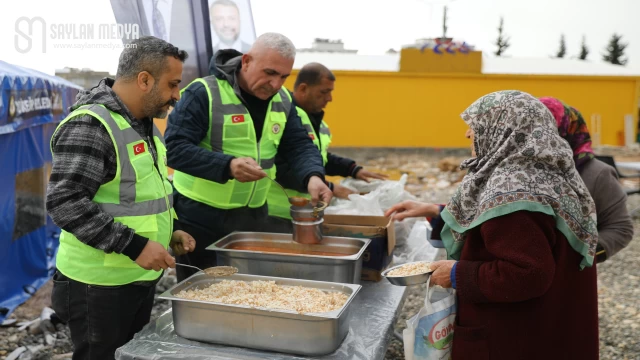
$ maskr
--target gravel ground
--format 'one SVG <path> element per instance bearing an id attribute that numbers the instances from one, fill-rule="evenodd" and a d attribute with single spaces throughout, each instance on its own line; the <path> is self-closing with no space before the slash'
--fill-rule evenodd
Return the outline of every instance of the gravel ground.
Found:
<path id="1" fill-rule="evenodd" d="M 18 360 L 54 360 L 71 359 L 73 349 L 68 326 L 61 324 L 55 324 L 55 331 L 47 335 L 41 331 L 40 322 L 36 322 L 28 329 L 20 331 L 18 327 L 12 327 L 0 328 L 0 359 L 5 359 L 15 351 L 20 351 L 23 346 L 27 349 L 19 356 Z M 38 317 L 42 306 L 50 306 L 50 302 L 44 303 L 41 299 L 36 302 L 23 305 L 10 317 L 21 320 L 31 320 Z M 167 273 L 159 282 L 156 291 L 156 296 L 164 292 L 176 283 L 175 274 Z M 170 308 L 170 302 L 157 300 L 151 314 L 151 321 Z M 36 296 L 40 298 L 50 298 L 51 285 L 42 287 Z"/>

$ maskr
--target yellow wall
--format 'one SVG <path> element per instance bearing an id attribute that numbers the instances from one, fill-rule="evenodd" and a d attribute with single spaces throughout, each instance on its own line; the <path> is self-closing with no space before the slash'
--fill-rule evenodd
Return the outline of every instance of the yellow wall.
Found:
<path id="1" fill-rule="evenodd" d="M 435 74 L 334 71 L 337 78 L 333 95 L 333 102 L 328 105 L 325 118 L 331 127 L 334 141 L 331 146 L 352 147 L 468 147 L 468 141 L 463 137 L 467 127 L 458 115 L 469 105 L 482 95 L 498 90 L 515 89 L 528 92 L 535 96 L 552 96 L 557 97 L 580 110 L 590 127 L 592 114 L 601 114 L 602 124 L 601 144 L 623 145 L 624 115 L 632 114 L 637 125 L 638 107 L 638 86 L 640 78 L 624 77 L 544 76 L 453 74 Z M 285 84 L 291 90 L 296 76 L 295 71 Z"/>
<path id="2" fill-rule="evenodd" d="M 409 48 L 401 50 L 400 63 L 400 72 L 437 73 L 465 73 L 480 74 L 482 71 L 482 51 L 471 51 L 466 54 L 457 52 L 452 54 L 445 51 L 441 54 L 437 54 L 430 50 L 421 51 L 420 49 Z"/>

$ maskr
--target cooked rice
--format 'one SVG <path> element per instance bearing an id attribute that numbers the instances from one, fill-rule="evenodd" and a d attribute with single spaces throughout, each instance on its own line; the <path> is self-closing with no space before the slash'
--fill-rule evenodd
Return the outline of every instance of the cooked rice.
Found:
<path id="1" fill-rule="evenodd" d="M 275 281 L 246 281 L 224 280 L 201 289 L 182 290 L 175 296 L 187 299 L 264 308 L 269 309 L 278 309 L 296 311 L 300 313 L 317 313 L 328 312 L 339 309 L 347 302 L 349 296 L 340 292 L 325 292 L 318 289 L 295 286 L 288 286 L 276 285 Z"/>
<path id="2" fill-rule="evenodd" d="M 401 277 L 422 274 L 429 272 L 431 270 L 428 262 L 421 262 L 417 263 L 412 263 L 404 265 L 393 270 L 388 273 L 387 276 L 394 277 Z"/>

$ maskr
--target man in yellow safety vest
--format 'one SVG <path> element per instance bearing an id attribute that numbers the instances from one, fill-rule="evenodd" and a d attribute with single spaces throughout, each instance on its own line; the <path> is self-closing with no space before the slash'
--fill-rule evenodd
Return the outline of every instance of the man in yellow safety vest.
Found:
<path id="1" fill-rule="evenodd" d="M 115 81 L 106 77 L 95 87 L 79 94 L 70 114 L 58 126 L 51 139 L 53 163 L 47 194 L 46 208 L 54 223 L 62 229 L 56 261 L 57 270 L 53 278 L 52 306 L 59 318 L 69 325 L 74 349 L 73 359 L 113 359 L 115 350 L 126 343 L 149 321 L 154 300 L 156 284 L 162 274 L 160 270 L 175 266 L 175 261 L 167 250 L 169 246 L 177 253 L 194 251 L 195 239 L 174 225 L 175 214 L 172 208 L 172 187 L 168 179 L 165 144 L 152 119 L 166 117 L 168 110 L 179 98 L 179 89 L 186 52 L 154 36 L 134 40 L 121 54 Z"/>
<path id="2" fill-rule="evenodd" d="M 367 181 L 371 179 L 386 179 L 385 175 L 365 170 L 352 159 L 341 157 L 328 151 L 332 138 L 328 124 L 324 120 L 324 109 L 331 100 L 336 78 L 328 68 L 318 63 L 309 63 L 302 67 L 297 76 L 292 95 L 295 106 L 309 137 L 321 152 L 326 173 L 330 176 L 336 176 L 351 177 Z M 280 189 L 271 187 L 268 197 L 268 207 L 270 216 L 285 220 L 286 221 L 271 220 L 270 231 L 291 232 L 290 205 L 287 198 Z M 276 156 L 277 176 L 276 180 L 287 188 L 288 196 L 310 197 L 295 181 L 295 177 L 291 176 L 289 165 L 283 157 Z M 350 189 L 339 184 L 328 183 L 335 197 L 345 199 L 354 192 Z"/>
<path id="3" fill-rule="evenodd" d="M 260 35 L 246 55 L 232 49 L 217 51 L 211 62 L 209 76 L 196 80 L 186 87 L 174 111 L 170 114 L 165 137 L 168 149 L 168 165 L 174 169 L 175 208 L 183 228 L 195 237 L 199 245 L 195 252 L 179 257 L 179 261 L 202 268 L 216 265 L 216 252 L 206 250 L 207 246 L 234 231 L 263 231 L 269 218 L 266 203 L 268 191 L 275 184 L 266 177 L 275 178 L 275 156 L 282 155 L 292 169 L 291 174 L 311 196 L 313 204 L 319 200 L 329 202 L 333 196 L 324 179 L 325 172 L 319 151 L 308 136 L 294 107 L 289 93 L 282 85 L 291 72 L 295 56 L 295 47 L 289 39 L 277 32 Z M 181 267 L 177 271 L 179 281 L 194 273 Z"/>

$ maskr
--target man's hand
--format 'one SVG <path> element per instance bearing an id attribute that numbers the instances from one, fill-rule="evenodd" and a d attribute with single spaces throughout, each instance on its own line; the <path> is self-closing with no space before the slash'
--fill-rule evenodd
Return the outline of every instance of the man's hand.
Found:
<path id="1" fill-rule="evenodd" d="M 364 169 L 362 169 L 358 171 L 356 175 L 356 179 L 362 180 L 368 182 L 370 182 L 371 179 L 375 179 L 384 180 L 388 178 L 388 176 L 384 174 L 372 172 L 368 171 Z"/>
<path id="2" fill-rule="evenodd" d="M 337 198 L 344 199 L 348 199 L 349 194 L 356 194 L 358 193 L 344 186 L 338 184 L 334 184 L 333 191 L 333 195 Z"/>
<path id="3" fill-rule="evenodd" d="M 186 254 L 195 250 L 196 242 L 194 238 L 189 234 L 181 230 L 177 230 L 173 232 L 172 237 L 170 242 L 170 246 L 173 251 L 174 255 L 182 255 Z"/>
<path id="4" fill-rule="evenodd" d="M 385 216 L 389 217 L 389 216 L 393 215 L 393 219 L 397 221 L 401 221 L 406 218 L 423 217 L 434 217 L 439 215 L 439 207 L 434 204 L 424 203 L 410 200 L 406 200 L 389 208 L 385 213 Z"/>
<path id="5" fill-rule="evenodd" d="M 256 181 L 268 176 L 256 162 L 253 158 L 246 157 L 248 158 L 237 158 L 232 160 L 230 164 L 230 173 L 233 178 L 238 181 L 242 183 Z"/>
<path id="6" fill-rule="evenodd" d="M 308 186 L 308 192 L 311 196 L 311 203 L 315 206 L 319 200 L 323 201 L 324 203 L 329 204 L 333 196 L 333 193 L 320 177 L 313 176 L 309 179 Z"/>
<path id="7" fill-rule="evenodd" d="M 430 282 L 431 285 L 438 285 L 444 288 L 451 288 L 452 286 L 451 278 L 450 276 L 453 265 L 457 262 L 454 260 L 443 260 L 441 261 L 437 261 L 429 264 L 429 268 L 434 271 L 431 275 Z"/>
<path id="8" fill-rule="evenodd" d="M 175 260 L 161 244 L 155 241 L 149 240 L 135 262 L 141 267 L 147 270 L 151 270 L 160 271 L 161 269 L 174 268 L 175 266 Z"/>

